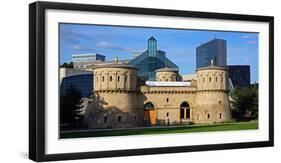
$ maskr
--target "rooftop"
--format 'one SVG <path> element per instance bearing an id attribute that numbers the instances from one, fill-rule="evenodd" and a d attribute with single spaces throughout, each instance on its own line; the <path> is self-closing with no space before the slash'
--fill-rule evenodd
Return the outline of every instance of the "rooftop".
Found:
<path id="1" fill-rule="evenodd" d="M 137 68 L 133 66 L 125 64 L 113 63 L 111 64 L 107 64 L 99 65 L 93 68 L 93 69 L 104 68 L 121 68 L 136 69 L 137 71 Z"/>
<path id="2" fill-rule="evenodd" d="M 177 72 L 180 70 L 177 68 L 173 68 L 165 67 L 163 68 L 158 69 L 154 72 Z"/>
<path id="3" fill-rule="evenodd" d="M 196 71 L 207 70 L 228 70 L 228 67 L 216 66 L 207 66 L 205 67 L 197 68 Z"/>

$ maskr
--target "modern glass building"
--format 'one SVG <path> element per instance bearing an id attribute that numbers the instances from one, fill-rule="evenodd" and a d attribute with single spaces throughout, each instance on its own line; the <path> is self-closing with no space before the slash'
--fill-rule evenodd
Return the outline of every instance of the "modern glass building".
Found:
<path id="1" fill-rule="evenodd" d="M 226 40 L 220 39 L 214 39 L 201 45 L 196 48 L 196 68 L 204 67 L 212 65 L 211 64 L 212 59 L 215 66 L 227 66 L 227 59 L 226 61 L 227 55 Z"/>
<path id="2" fill-rule="evenodd" d="M 232 83 L 234 88 L 250 87 L 250 65 L 230 65 L 229 67 L 228 65 L 229 71 L 229 77 Z"/>
<path id="3" fill-rule="evenodd" d="M 101 61 L 105 61 L 105 56 L 103 55 L 98 54 L 94 53 L 95 54 L 78 54 L 72 55 L 72 62 L 86 62 Z"/>
<path id="4" fill-rule="evenodd" d="M 82 97 L 88 97 L 92 94 L 93 88 L 93 74 L 81 74 L 77 75 L 69 76 L 63 78 L 60 87 L 60 93 L 61 95 L 65 95 L 66 94 L 68 89 L 72 86 L 79 92 Z"/>
<path id="5" fill-rule="evenodd" d="M 137 68 L 138 68 L 138 77 L 142 78 L 143 80 L 147 80 L 154 81 L 155 79 L 155 70 L 166 67 L 178 69 L 178 66 L 168 59 L 165 52 L 160 50 L 157 50 L 157 40 L 153 37 L 152 37 L 148 40 L 147 49 L 148 50 L 146 50 L 135 58 L 136 59 L 131 60 L 128 64 Z"/>

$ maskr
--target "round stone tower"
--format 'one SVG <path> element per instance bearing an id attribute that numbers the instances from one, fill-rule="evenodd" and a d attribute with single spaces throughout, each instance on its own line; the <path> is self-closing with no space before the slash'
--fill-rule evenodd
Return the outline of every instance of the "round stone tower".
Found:
<path id="1" fill-rule="evenodd" d="M 197 85 L 196 102 L 196 106 L 194 112 L 193 119 L 195 123 L 204 123 L 223 122 L 231 120 L 231 114 L 228 93 L 228 84 L 229 80 L 228 69 L 227 67 L 209 66 L 207 67 L 199 68 L 196 70 L 197 74 Z"/>
<path id="2" fill-rule="evenodd" d="M 158 69 L 154 72 L 156 72 L 156 80 L 159 81 L 164 82 L 179 81 L 179 78 L 178 69 L 165 67 L 165 68 Z"/>
<path id="3" fill-rule="evenodd" d="M 93 73 L 93 82 L 94 87 L 92 100 L 90 109 L 91 111 L 90 118 L 88 118 L 88 123 L 89 127 L 94 128 L 109 128 L 128 127 L 132 127 L 137 126 L 142 123 L 143 116 L 142 115 L 139 102 L 137 98 L 137 69 L 131 66 L 122 64 L 112 64 L 108 65 L 104 65 L 94 68 Z"/>

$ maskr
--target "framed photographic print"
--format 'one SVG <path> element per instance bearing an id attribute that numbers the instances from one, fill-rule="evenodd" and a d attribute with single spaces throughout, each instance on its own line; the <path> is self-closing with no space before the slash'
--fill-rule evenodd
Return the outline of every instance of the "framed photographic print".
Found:
<path id="1" fill-rule="evenodd" d="M 229 14 L 127 7 L 47 2 L 36 2 L 29 5 L 29 36 L 30 70 L 29 93 L 30 104 L 29 117 L 29 158 L 35 161 L 44 161 L 122 156 L 214 150 L 273 146 L 273 51 L 274 47 L 273 30 L 273 17 L 265 16 Z"/>

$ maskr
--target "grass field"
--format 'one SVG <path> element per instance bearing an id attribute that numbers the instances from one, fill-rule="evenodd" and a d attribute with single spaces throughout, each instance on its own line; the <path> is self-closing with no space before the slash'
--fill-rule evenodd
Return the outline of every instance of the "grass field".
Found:
<path id="1" fill-rule="evenodd" d="M 60 138 L 72 138 L 91 137 L 95 137 L 114 136 L 118 136 L 137 135 L 158 134 L 182 133 L 199 132 L 221 131 L 240 130 L 245 130 L 258 129 L 258 122 L 255 121 L 253 122 L 221 123 L 209 125 L 190 125 L 188 126 L 160 127 L 140 128 L 136 128 L 123 130 L 95 130 L 81 131 L 61 132 L 60 134 Z"/>

